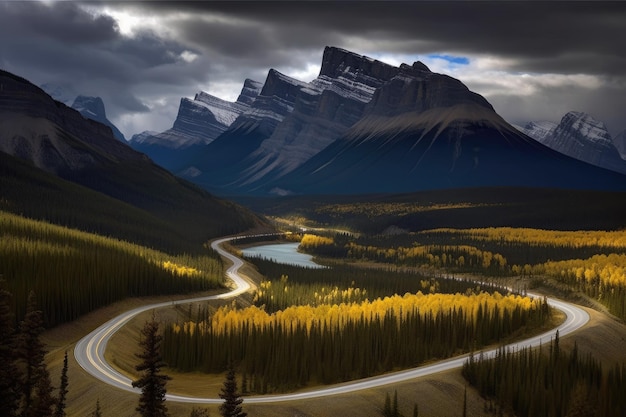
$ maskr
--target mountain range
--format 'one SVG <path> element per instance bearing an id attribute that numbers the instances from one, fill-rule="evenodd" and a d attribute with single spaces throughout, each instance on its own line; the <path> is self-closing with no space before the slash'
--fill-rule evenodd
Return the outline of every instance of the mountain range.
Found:
<path id="1" fill-rule="evenodd" d="M 503 120 L 485 98 L 469 90 L 460 80 L 433 72 L 421 62 L 395 66 L 339 48 L 325 47 L 319 76 L 310 82 L 300 81 L 271 68 L 263 84 L 246 79 L 236 102 L 229 102 L 201 91 L 193 99 L 181 98 L 178 115 L 171 129 L 161 133 L 146 132 L 133 136 L 129 143 L 109 140 L 114 136 L 110 127 L 93 120 L 105 114 L 101 100 L 78 96 L 73 104 L 82 114 L 62 104 L 23 79 L 3 71 L 3 100 L 0 106 L 4 120 L 0 134 L 0 150 L 27 161 L 45 171 L 137 206 L 152 207 L 159 184 L 156 177 L 189 189 L 192 185 L 170 174 L 163 167 L 213 193 L 225 196 L 266 195 L 402 193 L 424 190 L 488 187 L 527 187 L 610 190 L 626 190 L 626 176 L 581 161 L 592 148 L 588 146 L 577 154 L 558 147 L 577 135 L 607 151 L 610 139 L 604 125 L 581 113 L 569 113 L 559 124 L 534 122 L 518 129 Z M 617 167 L 622 160 L 616 145 L 611 158 Z M 605 167 L 610 159 L 601 156 L 595 163 Z M 140 186 L 133 181 L 147 181 Z"/>
<path id="2" fill-rule="evenodd" d="M 550 121 L 530 122 L 521 127 L 517 126 L 519 130 L 543 144 L 568 156 L 617 172 L 626 173 L 626 161 L 624 155 L 621 155 L 618 146 L 624 151 L 624 131 L 613 139 L 605 125 L 587 113 L 572 111 L 564 115 L 558 124 Z"/>
<path id="3" fill-rule="evenodd" d="M 421 62 L 394 66 L 335 47 L 325 47 L 319 76 L 311 82 L 296 80 L 272 69 L 256 97 L 243 112 L 212 141 L 184 157 L 178 157 L 175 149 L 166 157 L 177 160 L 174 172 L 216 193 L 224 195 L 259 195 L 375 193 L 380 192 L 407 192 L 444 188 L 506 186 L 600 189 L 625 189 L 626 180 L 623 176 L 591 166 L 542 144 L 529 136 L 551 135 L 558 130 L 561 139 L 585 124 L 579 123 L 559 130 L 550 124 L 536 124 L 521 132 L 501 118 L 485 98 L 471 91 L 460 81 L 445 75 L 434 73 Z M 182 104 L 175 125 L 183 122 Z M 156 157 L 149 149 L 143 149 L 149 155 Z"/>

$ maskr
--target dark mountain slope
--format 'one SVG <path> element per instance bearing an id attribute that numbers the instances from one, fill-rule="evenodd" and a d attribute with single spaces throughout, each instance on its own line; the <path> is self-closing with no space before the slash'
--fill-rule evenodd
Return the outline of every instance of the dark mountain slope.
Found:
<path id="1" fill-rule="evenodd" d="M 109 127 L 83 117 L 75 110 L 53 100 L 39 88 L 21 78 L 5 72 L 0 72 L 0 151 L 4 152 L 3 159 L 2 198 L 4 206 L 10 210 L 27 211 L 39 218 L 48 218 L 45 213 L 48 208 L 45 200 L 38 201 L 36 190 L 43 184 L 45 189 L 59 188 L 60 194 L 56 201 L 66 200 L 68 204 L 84 205 L 83 199 L 99 192 L 108 197 L 106 205 L 119 208 L 118 216 L 123 217 L 126 205 L 133 206 L 136 218 L 140 212 L 189 236 L 189 241 L 199 244 L 212 237 L 244 230 L 257 224 L 258 219 L 247 211 L 233 204 L 216 198 L 194 185 L 178 178 L 153 163 L 150 159 L 114 138 Z M 71 190 L 57 185 L 60 181 L 53 176 L 87 187 L 89 192 Z M 29 192 L 19 193 L 19 187 L 33 188 Z M 45 175 L 34 168 L 36 167 L 49 174 Z M 25 162 L 16 161 L 10 155 Z"/>

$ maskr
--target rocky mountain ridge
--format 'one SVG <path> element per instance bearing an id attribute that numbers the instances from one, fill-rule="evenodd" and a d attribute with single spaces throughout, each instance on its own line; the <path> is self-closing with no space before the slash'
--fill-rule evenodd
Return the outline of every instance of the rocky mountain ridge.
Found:
<path id="1" fill-rule="evenodd" d="M 260 83 L 247 79 L 236 102 L 230 102 L 201 91 L 196 94 L 193 100 L 186 98 L 181 98 L 178 114 L 171 129 L 159 133 L 143 132 L 133 136 L 129 142 L 133 148 L 150 156 L 155 162 L 168 169 L 175 172 L 185 168 L 188 160 L 198 152 L 198 148 L 202 147 L 210 143 L 223 133 L 241 114 L 247 110 L 260 91 Z"/>
<path id="2" fill-rule="evenodd" d="M 531 186 L 605 188 L 625 187 L 625 180 L 583 165 L 544 146 L 520 132 L 500 117 L 485 98 L 471 91 L 460 81 L 446 75 L 434 73 L 423 63 L 403 64 L 397 67 L 335 47 L 324 49 L 320 74 L 309 83 L 294 79 L 273 69 L 269 71 L 258 98 L 219 137 L 195 154 L 189 164 L 177 173 L 214 192 L 226 195 L 277 195 L 311 193 L 340 193 L 401 192 L 440 188 L 497 186 Z M 596 177 L 610 177 L 600 181 L 588 179 Z"/>
<path id="3" fill-rule="evenodd" d="M 626 162 L 621 156 L 614 141 L 603 122 L 597 120 L 592 116 L 583 112 L 571 111 L 564 115 L 558 124 L 551 122 L 529 122 L 521 130 L 541 143 L 559 152 L 590 164 L 626 174 Z"/>
<path id="4" fill-rule="evenodd" d="M 205 150 L 206 157 L 199 157 L 194 167 L 194 181 L 210 188 L 236 187 L 242 190 L 254 190 L 288 174 L 337 139 L 362 117 L 367 104 L 372 98 L 376 90 L 400 71 L 395 67 L 336 47 L 327 47 L 324 51 L 322 65 L 319 76 L 309 83 L 296 80 L 274 70 L 270 70 L 261 93 L 249 111 L 245 113 L 219 138 Z M 237 155 L 231 160 L 216 160 L 209 155 Z M 229 171 L 224 175 L 225 167 Z"/>

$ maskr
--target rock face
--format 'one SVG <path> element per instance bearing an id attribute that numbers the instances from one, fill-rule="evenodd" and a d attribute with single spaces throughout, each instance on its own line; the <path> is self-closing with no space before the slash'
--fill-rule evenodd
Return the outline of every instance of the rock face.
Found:
<path id="1" fill-rule="evenodd" d="M 182 98 L 180 104 L 178 114 L 172 128 L 162 133 L 152 134 L 145 132 L 133 136 L 130 141 L 132 147 L 150 156 L 154 161 L 168 169 L 175 171 L 184 168 L 188 160 L 196 154 L 199 148 L 210 143 L 227 129 L 239 115 L 248 109 L 258 93 L 260 83 L 247 79 L 237 102 L 230 102 L 203 92 L 197 93 L 193 100 Z"/>
<path id="2" fill-rule="evenodd" d="M 595 119 L 591 115 L 581 112 L 572 111 L 564 115 L 559 124 L 549 129 L 549 122 L 526 124 L 531 127 L 524 130 L 527 134 L 547 146 L 566 155 L 591 164 L 618 172 L 626 173 L 626 164 L 620 155 L 604 123 Z"/>
<path id="3" fill-rule="evenodd" d="M 310 83 L 304 83 L 286 76 L 274 70 L 270 70 L 262 91 L 250 110 L 242 115 L 223 136 L 207 147 L 204 158 L 193 165 L 203 173 L 195 171 L 193 180 L 211 189 L 228 187 L 239 192 L 253 192 L 290 173 L 337 139 L 362 117 L 367 104 L 372 98 L 375 91 L 398 72 L 398 68 L 339 48 L 327 47 L 324 52 L 323 61 L 319 76 Z M 225 154 L 233 155 L 232 160 L 217 160 L 209 155 L 219 156 Z"/>
<path id="4" fill-rule="evenodd" d="M 121 141 L 126 142 L 125 138 L 121 131 L 106 117 L 106 113 L 105 106 L 102 99 L 99 97 L 94 97 L 79 95 L 75 99 L 71 107 L 80 112 L 85 117 L 99 122 L 110 127 L 115 138 Z"/>
<path id="5" fill-rule="evenodd" d="M 249 79 L 245 79 L 244 85 L 240 94 L 237 99 L 237 102 L 248 105 L 251 105 L 260 93 L 263 86 L 263 84 L 259 82 Z"/>

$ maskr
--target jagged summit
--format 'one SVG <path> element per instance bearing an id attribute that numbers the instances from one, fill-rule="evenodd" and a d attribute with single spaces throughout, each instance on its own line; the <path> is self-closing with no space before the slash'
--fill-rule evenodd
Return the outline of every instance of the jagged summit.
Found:
<path id="1" fill-rule="evenodd" d="M 99 97 L 86 96 L 82 95 L 78 95 L 74 100 L 71 107 L 80 112 L 85 117 L 102 123 L 110 127 L 115 138 L 123 142 L 127 142 L 121 131 L 107 118 L 105 106 L 103 100 Z"/>
<path id="2" fill-rule="evenodd" d="M 263 86 L 263 83 L 258 82 L 250 79 L 245 79 L 243 87 L 240 94 L 237 99 L 237 102 L 242 103 L 247 105 L 251 105 L 252 103 L 260 93 Z"/>
<path id="3" fill-rule="evenodd" d="M 425 72 L 431 72 L 431 71 L 425 64 L 420 61 L 415 61 L 411 67 L 407 64 L 401 64 L 400 69 L 404 71 L 408 70 L 410 69 L 414 71 Z"/>
<path id="4" fill-rule="evenodd" d="M 529 122 L 520 130 L 543 144 L 561 153 L 597 166 L 619 172 L 626 173 L 626 164 L 621 157 L 615 144 L 604 123 L 595 119 L 592 115 L 577 111 L 571 111 L 564 115 L 559 123 L 549 122 Z"/>
<path id="5" fill-rule="evenodd" d="M 248 110 L 260 91 L 261 83 L 247 79 L 236 102 L 230 102 L 201 91 L 194 95 L 194 99 L 181 98 L 178 114 L 172 128 L 160 133 L 144 132 L 133 136 L 129 142 L 132 147 L 147 154 L 157 163 L 175 172 L 188 167 L 187 161 L 198 152 L 198 147 L 202 147 L 210 143 L 223 133 L 241 114 Z"/>
<path id="6" fill-rule="evenodd" d="M 579 138 L 583 137 L 587 140 L 606 146 L 612 145 L 611 135 L 603 122 L 597 120 L 589 114 L 583 112 L 571 111 L 564 115 L 554 132 L 555 137 L 558 138 L 564 135 L 568 132 L 575 132 Z"/>
<path id="7" fill-rule="evenodd" d="M 75 99 L 71 107 L 77 110 L 84 115 L 90 114 L 94 117 L 102 116 L 106 118 L 106 112 L 104 104 L 100 97 L 94 97 L 79 95 Z"/>
<path id="8" fill-rule="evenodd" d="M 367 77 L 377 79 L 389 79 L 397 73 L 398 68 L 366 56 L 361 55 L 336 47 L 327 46 L 324 50 L 321 69 L 319 75 L 334 78 L 338 78 L 347 74 L 356 80 L 358 79 L 360 74 L 365 74 Z M 368 79 L 361 79 L 362 82 Z"/>

